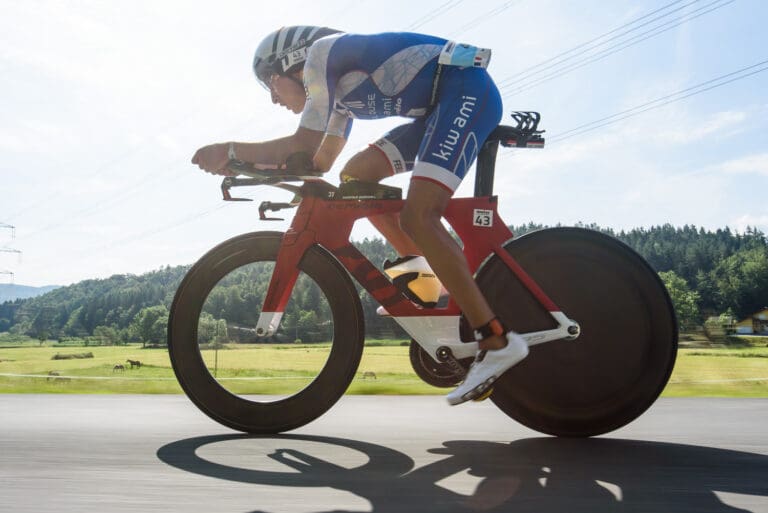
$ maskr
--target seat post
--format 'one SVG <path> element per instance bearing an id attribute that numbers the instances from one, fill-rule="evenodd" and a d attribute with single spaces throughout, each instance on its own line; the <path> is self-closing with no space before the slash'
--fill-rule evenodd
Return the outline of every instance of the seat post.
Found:
<path id="1" fill-rule="evenodd" d="M 474 195 L 476 197 L 493 196 L 493 186 L 496 160 L 499 143 L 499 138 L 489 137 L 483 144 L 478 154 L 476 168 L 476 175 Z"/>

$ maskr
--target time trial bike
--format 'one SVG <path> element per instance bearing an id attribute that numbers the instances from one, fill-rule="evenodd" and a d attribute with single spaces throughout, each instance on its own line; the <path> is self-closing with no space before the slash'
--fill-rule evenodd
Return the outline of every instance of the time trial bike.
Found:
<path id="1" fill-rule="evenodd" d="M 292 202 L 262 202 L 259 217 L 266 220 L 269 212 L 292 208 L 297 209 L 287 232 L 260 231 L 237 236 L 213 248 L 191 267 L 177 290 L 169 315 L 168 340 L 173 369 L 186 395 L 207 415 L 232 429 L 253 433 L 276 433 L 295 429 L 321 416 L 344 394 L 357 373 L 364 347 L 365 322 L 361 300 L 375 299 L 410 336 L 409 358 L 414 371 L 423 381 L 442 388 L 460 384 L 479 346 L 456 304 L 450 298 L 429 309 L 412 303 L 349 239 L 354 223 L 361 218 L 399 211 L 403 205 L 400 188 L 355 182 L 333 186 L 311 172 L 311 163 L 290 161 L 281 169 L 264 171 L 239 161 L 229 165 L 239 175 L 223 179 L 223 199 L 232 200 L 232 187 L 269 185 L 293 192 Z M 474 197 L 451 199 L 444 216 L 461 242 L 466 259 L 493 310 L 507 327 L 521 334 L 532 348 L 528 357 L 497 380 L 489 399 L 511 418 L 537 431 L 558 436 L 592 436 L 615 430 L 637 418 L 659 397 L 672 372 L 677 350 L 677 323 L 670 297 L 657 274 L 632 248 L 601 232 L 573 227 L 543 229 L 515 238 L 498 213 L 498 200 L 492 189 L 498 145 L 525 148 L 544 146 L 538 112 L 513 113 L 517 126 L 498 126 L 478 152 Z M 352 278 L 370 295 L 363 299 Z M 297 340 L 300 327 L 305 339 Z"/>

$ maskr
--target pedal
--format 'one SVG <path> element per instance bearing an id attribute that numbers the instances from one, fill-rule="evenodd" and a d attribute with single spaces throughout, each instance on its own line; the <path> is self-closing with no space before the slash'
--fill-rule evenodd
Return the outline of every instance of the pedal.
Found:
<path id="1" fill-rule="evenodd" d="M 485 400 L 489 398 L 492 394 L 494 390 L 493 386 L 488 388 L 488 389 L 479 396 L 473 399 L 474 402 L 480 402 Z"/>
<path id="2" fill-rule="evenodd" d="M 441 346 L 436 353 L 438 360 L 442 363 L 447 365 L 459 382 L 463 381 L 466 377 L 467 369 L 463 367 L 459 361 L 454 357 L 449 347 Z"/>

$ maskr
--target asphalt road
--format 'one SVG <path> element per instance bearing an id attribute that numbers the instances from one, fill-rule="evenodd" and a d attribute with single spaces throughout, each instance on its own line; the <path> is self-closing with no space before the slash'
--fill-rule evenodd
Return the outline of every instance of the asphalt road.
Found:
<path id="1" fill-rule="evenodd" d="M 272 437 L 245 437 L 227 430 L 205 417 L 183 396 L 0 395 L 0 512 L 199 512 L 203 513 L 256 512 L 483 512 L 487 511 L 597 513 L 620 511 L 645 512 L 768 512 L 768 400 L 704 399 L 663 399 L 631 425 L 604 437 L 576 440 L 547 437 L 522 427 L 502 414 L 489 402 L 450 408 L 441 397 L 348 396 L 321 419 L 291 434 Z"/>

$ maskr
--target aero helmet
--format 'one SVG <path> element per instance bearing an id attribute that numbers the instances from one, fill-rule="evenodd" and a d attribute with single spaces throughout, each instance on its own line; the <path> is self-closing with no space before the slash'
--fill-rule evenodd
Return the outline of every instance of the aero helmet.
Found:
<path id="1" fill-rule="evenodd" d="M 256 50 L 253 62 L 254 73 L 259 81 L 268 89 L 271 76 L 275 74 L 286 75 L 298 69 L 306 61 L 308 48 L 316 41 L 323 37 L 341 32 L 327 27 L 305 26 L 291 26 L 282 28 L 268 35 L 259 45 Z"/>

